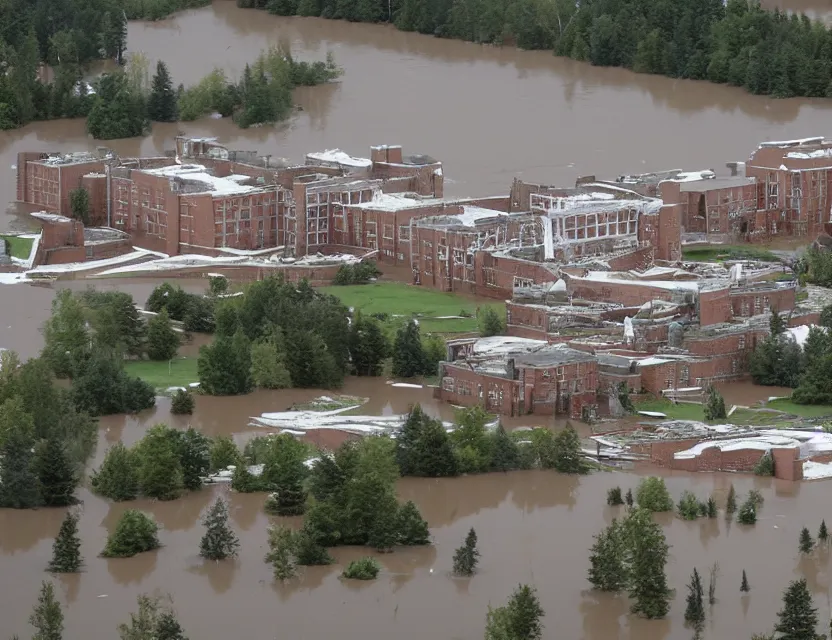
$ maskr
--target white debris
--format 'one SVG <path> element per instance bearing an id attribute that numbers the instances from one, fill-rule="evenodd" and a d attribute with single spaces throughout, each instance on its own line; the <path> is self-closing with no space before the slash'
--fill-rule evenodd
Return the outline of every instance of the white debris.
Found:
<path id="1" fill-rule="evenodd" d="M 275 428 L 283 431 L 288 430 L 305 433 L 317 429 L 333 429 L 361 435 L 387 433 L 391 433 L 400 427 L 406 416 L 402 415 L 384 416 L 346 416 L 338 414 L 356 408 L 352 406 L 325 412 L 311 411 L 293 411 L 269 413 L 264 413 L 259 417 L 251 417 L 250 426 Z M 443 422 L 445 429 L 453 427 L 453 423 Z"/>
<path id="2" fill-rule="evenodd" d="M 666 418 L 667 416 L 665 413 L 652 411 L 638 411 L 638 414 L 641 415 L 654 418 Z"/>
<path id="3" fill-rule="evenodd" d="M 710 448 L 715 447 L 725 451 L 734 451 L 746 449 L 768 451 L 773 447 L 784 448 L 798 448 L 799 444 L 794 439 L 784 436 L 761 436 L 701 442 L 688 449 L 674 453 L 674 459 L 694 459 Z"/>
<path id="4" fill-rule="evenodd" d="M 368 168 L 372 166 L 372 160 L 365 158 L 359 158 L 353 157 L 339 149 L 334 149 L 321 152 L 306 153 L 307 163 L 320 164 L 325 166 L 332 165 L 356 168 Z"/>
<path id="5" fill-rule="evenodd" d="M 409 388 L 422 389 L 424 385 L 416 384 L 395 382 L 397 383 L 392 383 L 391 387 L 392 386 L 398 388 Z"/>
<path id="6" fill-rule="evenodd" d="M 791 152 L 785 155 L 787 158 L 796 159 L 812 159 L 832 157 L 832 148 L 824 148 L 806 153 L 802 152 Z"/>
<path id="7" fill-rule="evenodd" d="M 210 474 L 202 480 L 207 483 L 220 483 L 231 482 L 234 473 L 236 469 L 236 465 L 230 465 L 225 469 L 223 469 L 213 474 Z M 264 464 L 262 464 L 248 466 L 248 471 L 251 475 L 256 476 L 262 475 L 264 468 Z"/>
<path id="8" fill-rule="evenodd" d="M 832 477 L 832 462 L 826 463 L 815 462 L 808 460 L 803 463 L 803 479 L 820 479 Z"/>
<path id="9" fill-rule="evenodd" d="M 810 329 L 813 327 L 826 331 L 826 327 L 819 327 L 816 325 L 799 325 L 801 326 L 791 327 L 786 329 L 786 333 L 792 337 L 799 346 L 803 347 L 808 337 Z"/>

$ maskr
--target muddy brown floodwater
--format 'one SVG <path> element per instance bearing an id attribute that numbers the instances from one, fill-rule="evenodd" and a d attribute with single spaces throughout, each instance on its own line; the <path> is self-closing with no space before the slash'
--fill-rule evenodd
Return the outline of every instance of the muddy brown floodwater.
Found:
<path id="1" fill-rule="evenodd" d="M 770 629 L 787 581 L 804 575 L 815 593 L 820 620 L 829 620 L 829 553 L 800 560 L 796 551 L 800 527 L 816 530 L 822 517 L 832 518 L 827 482 L 790 483 L 742 476 L 674 473 L 666 479 L 675 498 L 686 488 L 703 498 L 715 492 L 721 504 L 731 481 L 741 494 L 756 486 L 766 498 L 757 526 L 747 529 L 720 519 L 690 523 L 668 515 L 660 516 L 672 548 L 668 574 L 677 594 L 668 620 L 650 622 L 628 616 L 626 599 L 589 592 L 585 576 L 591 536 L 617 514 L 604 503 L 609 486 L 635 487 L 640 471 L 599 473 L 580 478 L 535 471 L 446 479 L 402 479 L 399 497 L 416 501 L 431 526 L 435 545 L 380 556 L 385 571 L 369 584 L 339 581 L 340 565 L 367 552 L 362 549 L 336 549 L 337 566 L 306 568 L 297 581 L 277 586 L 263 560 L 269 518 L 262 511 L 262 496 L 229 494 L 232 519 L 243 543 L 240 558 L 232 563 L 202 563 L 197 556 L 200 514 L 225 487 L 212 487 L 169 503 L 110 504 L 81 489 L 84 573 L 56 579 L 65 608 L 66 638 L 95 640 L 115 637 L 116 624 L 127 619 L 140 592 L 170 592 L 188 635 L 196 640 L 223 640 L 227 638 L 467 639 L 481 638 L 487 606 L 502 604 L 518 582 L 535 584 L 546 612 L 546 638 L 598 640 L 682 640 L 692 635 L 683 625 L 685 583 L 694 566 L 703 574 L 714 561 L 721 565 L 716 605 L 710 609 L 705 638 L 742 638 Z M 299 160 L 304 152 L 336 147 L 362 155 L 371 143 L 401 143 L 408 152 L 429 153 L 446 162 L 449 195 L 505 193 L 514 176 L 564 185 L 586 172 L 604 176 L 672 167 L 719 167 L 726 161 L 744 159 L 760 140 L 826 134 L 831 102 L 820 100 L 767 100 L 733 88 L 595 68 L 540 52 L 521 52 L 402 33 L 386 27 L 307 19 L 287 19 L 235 8 L 233 1 L 219 0 L 212 6 L 155 24 L 130 24 L 129 48 L 167 61 L 177 82 L 191 83 L 217 65 L 235 75 L 268 44 L 287 40 L 300 58 L 318 58 L 331 49 L 347 72 L 341 84 L 297 90 L 296 100 L 304 109 L 284 126 L 240 131 L 227 120 L 156 126 L 150 138 L 109 142 L 122 154 L 149 154 L 169 148 L 176 131 L 217 136 L 230 145 Z M 29 637 L 27 622 L 64 510 L 0 511 L 0 635 Z M 241 441 L 256 431 L 247 427 L 248 417 L 311 398 L 317 392 L 292 390 L 225 399 L 198 397 L 196 413 L 188 420 L 170 416 L 167 401 L 140 415 L 103 418 L 95 465 L 114 441 L 135 442 L 154 422 L 191 423 L 210 435 L 233 434 Z M 0 345 L 34 357 L 42 345 L 39 328 L 48 315 L 56 287 L 14 285 L 0 289 Z M 17 151 L 94 149 L 81 121 L 38 123 L 19 131 L 0 133 L 0 200 L 12 200 Z M 98 559 L 108 532 L 128 506 L 150 510 L 163 527 L 161 550 L 129 559 Z M 378 380 L 348 380 L 344 392 L 371 397 L 363 412 L 399 413 L 418 400 L 434 415 L 451 418 L 451 407 L 435 403 L 427 390 L 393 388 Z M 470 581 L 450 578 L 451 556 L 471 525 L 480 533 L 482 568 Z M 748 404 L 781 391 L 739 384 L 724 388 L 728 403 Z M 772 1 L 765 4 L 828 18 L 832 8 L 819 0 Z M 121 288 L 143 301 L 155 283 L 147 279 L 94 281 L 96 286 Z M 24 219 L 0 215 L 0 228 L 27 226 Z M 738 592 L 742 568 L 749 572 L 751 595 Z M 510 426 L 548 423 L 529 417 L 508 421 Z M 191 292 L 205 289 L 203 281 L 180 281 Z M 58 286 L 86 287 L 86 281 L 68 281 Z"/>

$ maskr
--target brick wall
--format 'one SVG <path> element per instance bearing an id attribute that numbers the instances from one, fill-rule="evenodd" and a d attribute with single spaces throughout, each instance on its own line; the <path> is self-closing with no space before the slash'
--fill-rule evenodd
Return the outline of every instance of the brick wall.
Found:
<path id="1" fill-rule="evenodd" d="M 721 289 L 705 291 L 701 291 L 699 297 L 699 312 L 700 326 L 704 327 L 706 326 L 728 322 L 732 317 L 730 292 L 730 288 L 726 287 Z"/>
<path id="2" fill-rule="evenodd" d="M 789 311 L 794 308 L 796 301 L 796 286 L 791 287 L 754 289 L 733 289 L 730 296 L 733 315 L 737 317 L 749 317 L 774 309 L 780 312 Z"/>

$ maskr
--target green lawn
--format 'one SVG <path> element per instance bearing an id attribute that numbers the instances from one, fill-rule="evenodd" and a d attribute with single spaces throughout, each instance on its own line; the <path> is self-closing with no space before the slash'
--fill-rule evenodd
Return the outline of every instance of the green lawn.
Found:
<path id="1" fill-rule="evenodd" d="M 355 308 L 365 314 L 386 313 L 391 317 L 385 321 L 393 327 L 399 326 L 413 317 L 418 317 L 423 332 L 448 333 L 473 332 L 477 330 L 476 311 L 478 307 L 487 306 L 495 308 L 502 316 L 505 312 L 504 302 L 480 302 L 451 293 L 440 292 L 430 288 L 394 282 L 383 282 L 364 285 L 320 287 L 323 292 L 336 296 L 347 306 Z M 441 318 L 445 316 L 459 316 L 466 313 L 472 317 L 454 318 Z"/>
<path id="2" fill-rule="evenodd" d="M 752 259 L 768 261 L 780 261 L 776 255 L 765 249 L 748 245 L 710 245 L 708 246 L 696 246 L 688 248 L 682 247 L 683 258 L 687 260 L 703 262 L 713 262 L 737 259 Z"/>
<path id="3" fill-rule="evenodd" d="M 125 369 L 129 374 L 140 378 L 158 389 L 165 389 L 169 387 L 184 387 L 193 382 L 198 382 L 197 367 L 197 358 L 177 358 L 170 362 L 170 371 L 168 361 L 125 361 Z"/>
<path id="4" fill-rule="evenodd" d="M 704 421 L 704 413 L 702 404 L 685 403 L 674 404 L 665 399 L 649 399 L 634 402 L 636 411 L 647 411 L 660 412 L 666 414 L 668 419 L 681 420 L 689 420 Z"/>
<path id="5" fill-rule="evenodd" d="M 0 236 L 0 238 L 4 239 L 8 242 L 10 255 L 12 257 L 24 260 L 28 259 L 29 257 L 34 240 L 33 238 L 24 238 L 17 236 Z"/>
<path id="6" fill-rule="evenodd" d="M 766 403 L 765 406 L 769 408 L 774 409 L 806 418 L 813 418 L 825 416 L 832 416 L 832 406 L 826 405 L 802 405 L 794 403 L 789 399 L 778 399 Z"/>

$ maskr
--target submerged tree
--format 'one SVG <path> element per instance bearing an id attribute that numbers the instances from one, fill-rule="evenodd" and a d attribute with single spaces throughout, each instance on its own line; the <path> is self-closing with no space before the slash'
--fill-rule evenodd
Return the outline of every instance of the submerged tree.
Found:
<path id="1" fill-rule="evenodd" d="M 608 490 L 607 495 L 607 505 L 612 506 L 616 506 L 624 504 L 624 500 L 622 497 L 622 492 L 620 487 L 616 486 Z"/>
<path id="2" fill-rule="evenodd" d="M 716 602 L 716 596 L 715 598 L 716 590 L 717 579 L 719 572 L 719 567 L 716 562 L 710 567 L 709 586 L 709 595 L 708 600 L 710 605 L 714 605 Z"/>
<path id="3" fill-rule="evenodd" d="M 778 613 L 778 621 L 775 625 L 775 630 L 780 640 L 813 640 L 817 637 L 816 633 L 817 619 L 817 609 L 812 606 L 812 599 L 805 578 L 790 583 L 783 595 L 783 608 Z"/>
<path id="4" fill-rule="evenodd" d="M 743 568 L 742 574 L 742 578 L 740 590 L 741 592 L 746 593 L 750 591 L 750 588 L 746 573 L 746 572 Z"/>
<path id="5" fill-rule="evenodd" d="M 139 488 L 138 465 L 134 453 L 120 442 L 116 442 L 106 453 L 101 467 L 91 475 L 91 485 L 94 492 L 102 496 L 115 501 L 124 501 L 133 500 L 137 497 Z"/>
<path id="6" fill-rule="evenodd" d="M 55 597 L 53 584 L 49 582 L 42 582 L 38 603 L 35 607 L 28 622 L 37 630 L 32 640 L 61 640 L 63 633 L 63 615 L 60 604 Z"/>
<path id="7" fill-rule="evenodd" d="M 740 509 L 737 517 L 739 523 L 747 525 L 755 525 L 757 517 L 756 512 L 756 503 L 750 496 L 743 504 Z"/>
<path id="8" fill-rule="evenodd" d="M 290 529 L 284 526 L 271 526 L 268 531 L 268 540 L 269 550 L 265 557 L 265 561 L 272 565 L 273 571 L 276 579 L 283 581 L 290 579 L 296 575 L 296 567 L 295 560 L 293 556 L 294 546 L 294 534 Z"/>
<path id="9" fill-rule="evenodd" d="M 554 469 L 562 473 L 579 474 L 583 474 L 587 473 L 589 469 L 583 457 L 580 443 L 580 439 L 577 433 L 570 423 L 567 423 L 566 427 L 555 436 L 552 449 L 553 451 Z"/>
<path id="10" fill-rule="evenodd" d="M 639 507 L 629 516 L 627 524 L 627 533 L 630 544 L 631 573 L 629 588 L 629 594 L 633 602 L 630 610 L 647 618 L 663 618 L 669 610 L 670 590 L 667 585 L 665 567 L 667 561 L 668 547 L 662 528 L 652 520 L 650 512 Z"/>
<path id="11" fill-rule="evenodd" d="M 506 605 L 489 610 L 487 614 L 485 636 L 486 640 L 541 640 L 543 631 L 543 625 L 541 621 L 544 613 L 534 588 L 527 585 L 519 585 L 510 598 Z"/>
<path id="12" fill-rule="evenodd" d="M 729 490 L 727 497 L 726 506 L 726 517 L 730 519 L 737 510 L 736 493 L 733 484 L 731 484 Z"/>
<path id="13" fill-rule="evenodd" d="M 80 551 L 81 542 L 78 533 L 78 523 L 79 517 L 76 512 L 68 511 L 63 521 L 58 534 L 53 544 L 53 554 L 47 570 L 54 573 L 71 573 L 78 572 L 83 561 Z"/>
<path id="14" fill-rule="evenodd" d="M 799 542 L 799 550 L 801 554 L 810 554 L 814 548 L 814 541 L 807 527 L 803 527 L 800 533 Z"/>
<path id="15" fill-rule="evenodd" d="M 626 560 L 627 552 L 627 543 L 624 525 L 615 518 L 612 523 L 600 533 L 595 536 L 595 542 L 591 550 L 588 578 L 595 589 L 614 592 L 622 590 L 627 586 L 629 571 Z"/>
<path id="16" fill-rule="evenodd" d="M 219 496 L 203 520 L 206 530 L 200 542 L 200 556 L 209 560 L 220 560 L 235 556 L 239 548 L 239 542 L 237 537 L 228 525 L 228 511 L 226 502 Z"/>
<path id="17" fill-rule="evenodd" d="M 638 485 L 636 493 L 636 498 L 639 508 L 645 509 L 652 512 L 657 512 L 672 511 L 674 507 L 672 499 L 662 478 L 652 476 L 643 479 Z"/>
<path id="18" fill-rule="evenodd" d="M 467 535 L 464 544 L 455 551 L 453 562 L 453 572 L 458 575 L 463 576 L 472 576 L 478 563 L 479 553 L 477 549 L 477 534 L 472 526 Z"/>
<path id="19" fill-rule="evenodd" d="M 708 518 L 717 518 L 718 511 L 715 499 L 711 496 L 708 500 L 706 509 Z"/>
<path id="20" fill-rule="evenodd" d="M 627 506 L 627 507 L 632 508 L 634 505 L 634 499 L 632 491 L 629 487 L 625 495 L 625 502 Z"/>
<path id="21" fill-rule="evenodd" d="M 828 529 L 827 531 L 827 526 L 824 519 L 821 523 L 817 536 L 819 544 L 826 544 L 828 540 L 829 536 Z"/>
<path id="22" fill-rule="evenodd" d="M 701 627 L 705 620 L 705 613 L 703 601 L 703 590 L 699 572 L 694 568 L 688 587 L 688 594 L 686 599 L 685 622 L 697 628 Z"/>
<path id="23" fill-rule="evenodd" d="M 151 517 L 137 510 L 131 509 L 124 512 L 118 522 L 115 529 L 108 537 L 105 548 L 101 555 L 105 557 L 131 557 L 137 554 L 158 548 L 160 544 L 157 536 L 158 526 Z"/>

